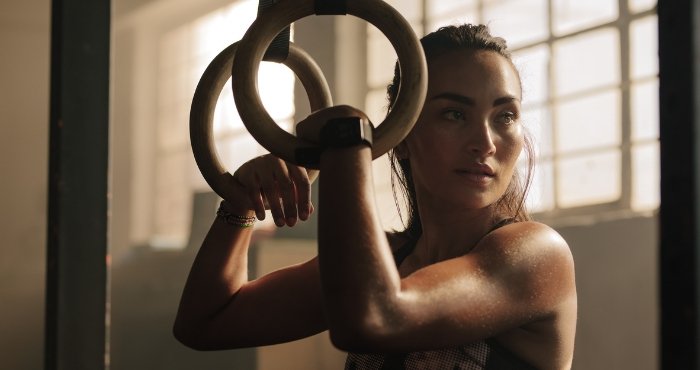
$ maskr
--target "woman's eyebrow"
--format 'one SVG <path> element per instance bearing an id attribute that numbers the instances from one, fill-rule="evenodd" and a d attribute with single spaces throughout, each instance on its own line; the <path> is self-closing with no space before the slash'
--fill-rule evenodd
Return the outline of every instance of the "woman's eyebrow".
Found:
<path id="1" fill-rule="evenodd" d="M 493 107 L 500 105 L 507 104 L 511 103 L 515 101 L 519 102 L 521 100 L 520 99 L 514 96 L 505 96 L 494 100 Z"/>
<path id="2" fill-rule="evenodd" d="M 445 92 L 433 96 L 428 100 L 433 100 L 444 99 L 456 102 L 462 104 L 472 106 L 476 104 L 474 99 L 470 97 L 455 93 Z M 507 96 L 501 97 L 494 100 L 493 105 L 494 107 L 500 105 L 511 103 L 515 101 L 521 101 L 516 96 L 508 95 Z"/>
<path id="3" fill-rule="evenodd" d="M 475 105 L 475 100 L 469 97 L 456 93 L 444 92 L 431 97 L 430 100 L 434 100 L 443 99 L 450 100 L 462 104 L 467 105 L 471 105 L 471 106 Z"/>

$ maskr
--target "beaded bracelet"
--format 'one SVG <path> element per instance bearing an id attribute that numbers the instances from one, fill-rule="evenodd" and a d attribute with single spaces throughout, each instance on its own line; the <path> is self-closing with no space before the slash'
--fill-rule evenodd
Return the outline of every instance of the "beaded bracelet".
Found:
<path id="1" fill-rule="evenodd" d="M 239 227 L 245 228 L 254 226 L 257 217 L 253 216 L 249 217 L 245 216 L 235 215 L 226 210 L 224 206 L 224 201 L 222 201 L 216 213 L 216 215 L 222 218 L 226 223 Z"/>

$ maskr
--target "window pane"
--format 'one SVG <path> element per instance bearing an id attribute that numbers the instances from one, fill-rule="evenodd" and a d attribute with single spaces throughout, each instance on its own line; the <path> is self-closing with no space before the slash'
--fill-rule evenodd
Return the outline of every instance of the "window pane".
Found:
<path id="1" fill-rule="evenodd" d="M 657 4 L 657 0 L 628 0 L 629 8 L 631 12 L 638 12 L 646 10 L 653 8 Z"/>
<path id="2" fill-rule="evenodd" d="M 386 93 L 384 89 L 376 89 L 371 91 L 366 95 L 365 112 L 369 118 L 372 123 L 376 126 L 380 124 L 384 119 L 386 117 L 387 113 L 388 102 L 386 98 Z"/>
<path id="3" fill-rule="evenodd" d="M 620 84 L 619 38 L 617 30 L 610 28 L 591 32 L 557 42 L 554 46 L 554 73 L 556 93 L 560 96 L 592 88 Z"/>
<path id="4" fill-rule="evenodd" d="M 289 68 L 279 63 L 265 62 L 260 64 L 258 79 L 258 83 L 260 94 L 260 98 L 265 108 L 270 116 L 277 121 L 293 115 L 295 110 L 293 96 L 295 77 Z"/>
<path id="5" fill-rule="evenodd" d="M 155 200 L 156 211 L 168 204 L 178 204 L 191 201 L 192 191 L 209 190 L 194 162 L 188 140 L 189 109 L 195 87 L 206 67 L 218 53 L 234 41 L 240 39 L 257 14 L 257 1 L 239 1 L 231 5 L 211 13 L 179 28 L 160 44 L 161 59 L 169 59 L 173 54 L 172 67 L 159 70 L 159 81 L 158 94 L 164 96 L 159 101 L 160 108 L 158 119 L 159 127 L 157 140 L 171 150 L 161 150 L 154 171 L 170 174 L 166 183 L 158 179 Z M 229 80 L 220 93 L 214 115 L 214 131 L 217 152 L 224 167 L 231 173 L 246 161 L 266 152 L 244 128 L 234 104 Z M 261 63 L 259 68 L 258 85 L 263 106 L 282 129 L 290 131 L 294 109 L 293 95 L 295 79 L 293 72 L 285 66 L 275 63 Z M 178 239 L 182 230 L 188 233 L 189 219 L 185 226 L 173 228 L 155 225 L 151 233 L 170 240 Z M 173 224 L 189 217 L 189 206 L 178 205 L 172 212 Z M 171 180 L 176 175 L 179 181 Z"/>
<path id="6" fill-rule="evenodd" d="M 470 15 L 474 15 L 477 4 L 477 0 L 427 0 L 426 5 L 428 19 L 433 19 L 437 18 L 444 19 L 452 17 L 457 17 Z"/>
<path id="7" fill-rule="evenodd" d="M 217 140 L 216 145 L 222 165 L 232 173 L 245 162 L 266 152 L 256 141 L 255 142 L 247 132 L 245 132 L 238 135 L 232 136 L 219 140 Z"/>
<path id="8" fill-rule="evenodd" d="M 427 25 L 427 32 L 432 32 L 443 26 L 446 26 L 466 23 L 477 24 L 481 23 L 479 19 L 480 19 L 476 8 L 468 9 L 455 14 L 448 14 L 438 18 L 432 18 L 428 20 Z"/>
<path id="9" fill-rule="evenodd" d="M 550 113 L 549 109 L 545 106 L 538 106 L 536 107 L 528 108 L 523 110 L 521 122 L 533 140 L 533 143 L 537 158 L 545 157 L 549 157 L 553 154 L 552 139 L 552 131 Z"/>
<path id="10" fill-rule="evenodd" d="M 547 8 L 547 4 L 546 0 L 486 0 L 483 5 L 484 19 L 482 23 L 488 24 L 493 34 L 503 37 L 507 40 L 510 47 L 512 47 L 542 40 L 548 37 Z"/>
<path id="11" fill-rule="evenodd" d="M 522 50 L 513 54 L 513 59 L 522 79 L 523 93 L 523 103 L 528 105 L 545 102 L 549 96 L 548 64 L 550 56 L 549 48 L 545 45 L 542 45 Z"/>
<path id="12" fill-rule="evenodd" d="M 619 199 L 621 183 L 620 178 L 621 174 L 620 153 L 617 149 L 589 155 L 561 159 L 557 165 L 558 204 L 565 208 L 610 202 Z"/>
<path id="13" fill-rule="evenodd" d="M 585 1 L 577 0 L 553 0 L 553 23 L 554 33 L 560 35 L 576 31 L 615 20 L 618 15 L 618 0 L 589 0 Z"/>
<path id="14" fill-rule="evenodd" d="M 568 152 L 585 149 L 613 146 L 619 145 L 621 141 L 620 124 L 620 94 L 617 89 L 565 102 L 555 107 L 558 149 L 562 152 Z"/>
<path id="15" fill-rule="evenodd" d="M 631 78 L 636 78 L 654 76 L 658 75 L 658 28 L 657 23 L 658 21 L 656 16 L 651 16 L 632 22 L 630 26 L 631 48 L 630 62 Z"/>
<path id="16" fill-rule="evenodd" d="M 553 169 L 552 161 L 546 160 L 537 163 L 534 170 L 533 179 L 526 202 L 529 212 L 541 212 L 555 209 L 554 208 L 554 192 Z"/>
<path id="17" fill-rule="evenodd" d="M 381 86 L 385 86 L 392 80 L 393 76 L 394 66 L 397 60 L 397 56 L 395 50 L 387 38 L 377 29 L 373 25 L 368 25 L 369 38 L 367 47 L 368 47 L 367 83 L 370 88 L 375 88 Z"/>
<path id="18" fill-rule="evenodd" d="M 239 130 L 244 130 L 245 128 L 236 108 L 233 96 L 231 84 L 231 80 L 229 79 L 223 88 L 221 93 L 218 99 L 214 114 L 213 124 L 214 134 L 217 135 L 224 135 L 229 132 Z"/>
<path id="19" fill-rule="evenodd" d="M 632 151 L 633 173 L 632 208 L 636 210 L 645 210 L 654 209 L 659 206 L 660 198 L 659 144 L 657 143 L 634 146 Z"/>
<path id="20" fill-rule="evenodd" d="M 422 18 L 422 0 L 383 0 L 395 9 L 408 21 L 412 23 L 418 21 Z"/>
<path id="21" fill-rule="evenodd" d="M 654 80 L 641 83 L 633 83 L 631 90 L 631 99 L 632 141 L 655 139 L 659 137 L 659 86 L 658 80 Z"/>
<path id="22" fill-rule="evenodd" d="M 221 33 L 221 30 L 226 29 L 226 15 L 222 12 L 215 12 L 199 19 L 192 25 L 193 49 L 194 56 L 207 55 L 214 55 L 235 41 L 231 35 L 227 33 Z"/>

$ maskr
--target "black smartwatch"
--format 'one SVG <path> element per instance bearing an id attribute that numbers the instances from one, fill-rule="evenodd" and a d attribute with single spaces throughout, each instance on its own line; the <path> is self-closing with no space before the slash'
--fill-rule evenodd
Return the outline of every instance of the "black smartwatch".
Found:
<path id="1" fill-rule="evenodd" d="M 309 168 L 319 168 L 321 153 L 328 148 L 338 148 L 349 147 L 363 144 L 372 147 L 372 139 L 373 127 L 371 123 L 358 117 L 342 117 L 328 120 L 319 133 L 319 146 L 311 147 L 303 147 L 295 149 L 295 156 L 298 164 Z"/>
<path id="2" fill-rule="evenodd" d="M 338 148 L 349 147 L 362 144 L 372 147 L 372 139 L 373 127 L 370 122 L 359 117 L 341 117 L 328 120 L 326 124 L 321 128 L 319 140 L 322 147 L 327 148 Z"/>

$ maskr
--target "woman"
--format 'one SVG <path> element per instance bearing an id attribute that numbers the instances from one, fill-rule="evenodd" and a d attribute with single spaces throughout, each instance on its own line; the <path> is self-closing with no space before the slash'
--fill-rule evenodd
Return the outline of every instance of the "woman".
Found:
<path id="1" fill-rule="evenodd" d="M 429 83 L 426 101 L 416 125 L 407 138 L 392 151 L 394 167 L 408 197 L 410 217 L 406 231 L 386 234 L 381 228 L 373 202 L 370 147 L 366 143 L 325 149 L 321 157 L 319 257 L 248 282 L 246 267 L 252 220 L 264 217 L 266 199 L 277 226 L 293 226 L 298 219 L 305 220 L 313 210 L 310 200 L 310 179 L 305 170 L 267 155 L 242 165 L 234 176 L 240 198 L 222 205 L 194 263 L 184 291 L 174 329 L 177 338 L 190 347 L 203 350 L 258 346 L 294 340 L 328 330 L 335 346 L 350 353 L 345 368 L 569 369 L 572 360 L 576 318 L 576 297 L 573 260 L 566 242 L 551 228 L 529 220 L 523 206 L 525 189 L 516 174 L 516 162 L 527 141 L 520 121 L 521 81 L 502 39 L 492 37 L 485 26 L 445 27 L 421 39 L 428 62 Z M 334 118 L 352 116 L 365 118 L 360 111 L 344 106 L 318 112 L 300 124 L 317 133 Z M 388 90 L 391 104 L 395 97 L 399 79 L 397 75 Z"/>

